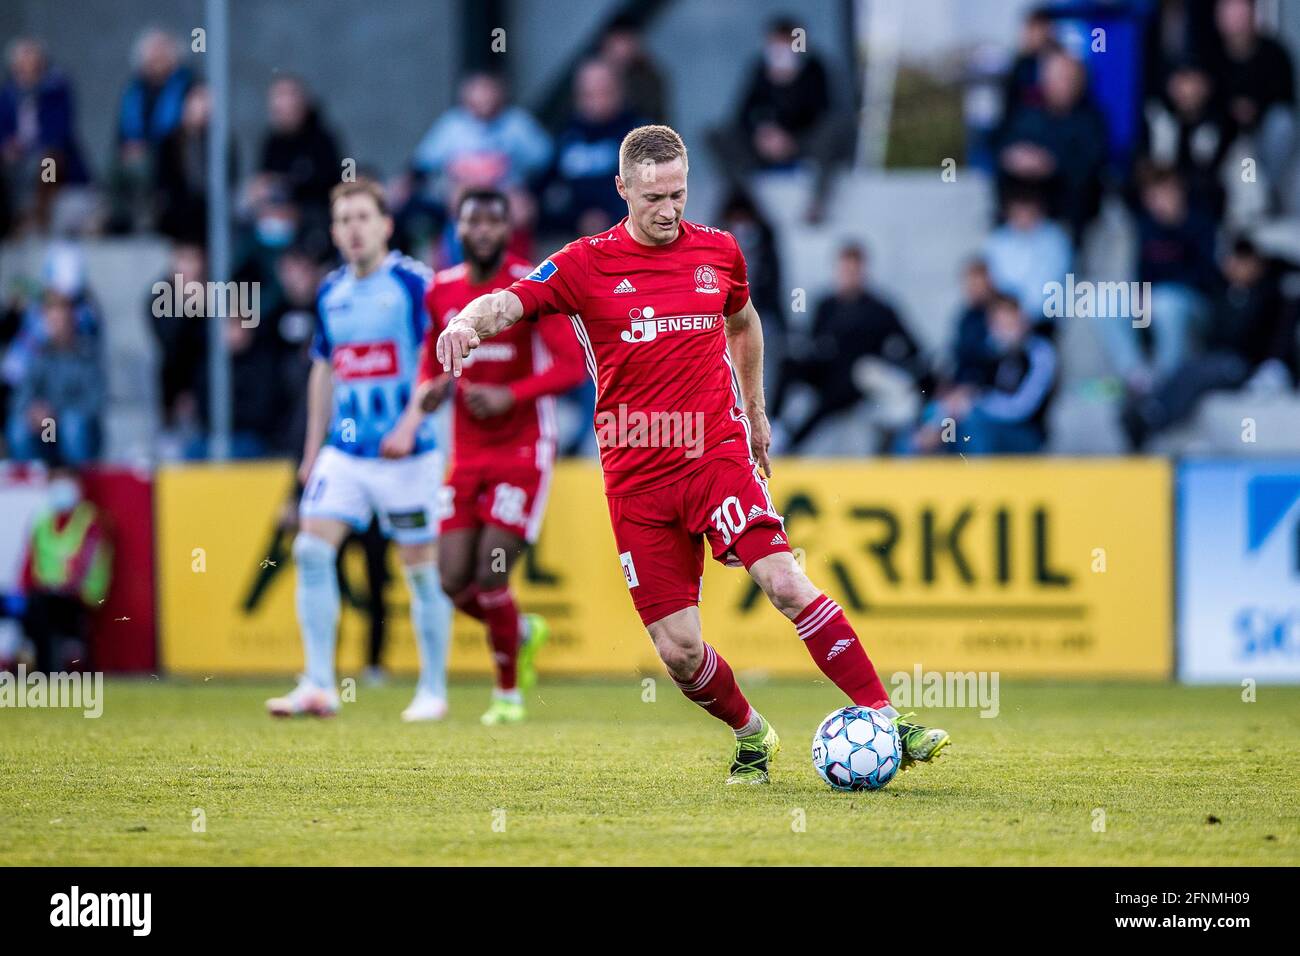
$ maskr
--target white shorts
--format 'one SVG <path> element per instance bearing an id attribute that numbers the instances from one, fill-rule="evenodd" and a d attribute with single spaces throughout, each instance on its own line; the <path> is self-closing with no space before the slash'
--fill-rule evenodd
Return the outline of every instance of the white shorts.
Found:
<path id="1" fill-rule="evenodd" d="M 441 451 L 434 450 L 400 459 L 364 458 L 350 455 L 332 446 L 324 446 L 318 455 L 300 503 L 299 513 L 302 518 L 330 518 L 342 521 L 360 530 L 368 527 L 374 515 L 378 515 L 381 529 L 387 537 L 399 544 L 419 544 L 437 539 L 440 514 L 439 505 L 443 474 L 443 457 Z"/>

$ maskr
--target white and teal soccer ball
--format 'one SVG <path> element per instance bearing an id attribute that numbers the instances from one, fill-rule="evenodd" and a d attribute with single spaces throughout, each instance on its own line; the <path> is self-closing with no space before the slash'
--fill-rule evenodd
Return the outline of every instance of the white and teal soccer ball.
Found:
<path id="1" fill-rule="evenodd" d="M 892 720 L 879 711 L 866 706 L 847 706 L 832 713 L 820 724 L 812 739 L 812 760 L 817 773 L 834 789 L 848 791 L 877 790 L 887 785 L 897 772 L 901 758 L 901 741 Z"/>

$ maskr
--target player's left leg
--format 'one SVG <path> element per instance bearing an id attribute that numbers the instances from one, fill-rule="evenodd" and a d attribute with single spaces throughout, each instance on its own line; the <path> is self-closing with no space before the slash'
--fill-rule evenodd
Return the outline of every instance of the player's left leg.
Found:
<path id="1" fill-rule="evenodd" d="M 443 591 L 437 563 L 437 522 L 442 474 L 441 454 L 433 451 L 396 461 L 377 462 L 369 490 L 383 530 L 397 544 L 410 599 L 411 621 L 420 657 L 420 674 L 413 702 L 402 712 L 402 719 L 408 721 L 438 720 L 445 716 L 447 709 L 446 666 L 451 631 L 452 603 Z"/>
<path id="2" fill-rule="evenodd" d="M 704 641 L 698 607 L 692 604 L 645 624 L 660 658 L 682 694 L 710 714 L 730 726 L 737 740 L 727 784 L 762 784 L 770 781 L 770 767 L 780 748 L 780 739 L 772 725 L 752 707 L 739 687 L 733 672 L 726 660 Z"/>
<path id="3" fill-rule="evenodd" d="M 549 634 L 544 620 L 537 614 L 520 615 L 510 584 L 512 570 L 540 529 L 550 481 L 550 455 L 536 453 L 528 464 L 496 464 L 484 477 L 485 490 L 478 502 L 477 518 L 481 523 L 475 577 L 477 600 L 486 621 L 497 677 L 492 704 L 481 720 L 488 725 L 517 722 L 525 717 L 523 695 L 535 684 L 535 657 Z"/>
<path id="4" fill-rule="evenodd" d="M 527 626 L 519 612 L 509 581 L 511 571 L 526 547 L 523 537 L 501 527 L 489 524 L 479 534 L 475 582 L 479 605 L 486 621 L 496 675 L 491 704 L 480 720 L 486 725 L 517 723 L 525 718 L 524 693 L 527 689 L 522 665 L 522 652 Z"/>
<path id="5" fill-rule="evenodd" d="M 856 704 L 880 710 L 895 721 L 903 744 L 904 768 L 915 761 L 929 761 L 951 742 L 949 735 L 943 729 L 925 727 L 904 720 L 892 705 L 887 692 L 848 619 L 837 604 L 813 585 L 788 548 L 753 559 L 752 547 L 756 542 L 745 542 L 746 535 L 737 540 L 737 552 L 746 563 L 750 574 L 776 608 L 792 622 L 814 661 L 826 676 Z M 761 536 L 757 543 L 759 547 L 767 532 L 756 529 Z"/>
<path id="6" fill-rule="evenodd" d="M 437 549 L 434 541 L 417 544 L 399 545 L 399 552 L 410 599 L 410 614 L 420 659 L 420 672 L 415 695 L 411 703 L 402 713 L 402 720 L 409 722 L 443 719 L 447 712 L 446 670 L 451 628 L 452 604 L 442 590 L 437 565 Z"/>

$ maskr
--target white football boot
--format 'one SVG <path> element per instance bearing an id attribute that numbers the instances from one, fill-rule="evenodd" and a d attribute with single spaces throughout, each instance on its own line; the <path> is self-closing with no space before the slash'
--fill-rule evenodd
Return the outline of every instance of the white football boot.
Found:
<path id="1" fill-rule="evenodd" d="M 411 703 L 401 714 L 401 719 L 406 722 L 437 721 L 441 720 L 448 714 L 448 704 L 445 699 L 437 697 L 427 690 L 418 689 Z"/>
<path id="2" fill-rule="evenodd" d="M 331 717 L 337 714 L 340 704 L 338 693 L 334 690 L 320 689 L 303 675 L 294 690 L 285 696 L 268 699 L 266 703 L 267 710 L 272 716 L 281 717 L 308 715 L 319 717 Z"/>

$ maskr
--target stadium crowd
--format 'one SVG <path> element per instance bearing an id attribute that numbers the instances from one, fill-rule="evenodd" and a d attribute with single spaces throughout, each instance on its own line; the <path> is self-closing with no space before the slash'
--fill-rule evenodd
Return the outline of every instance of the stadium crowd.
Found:
<path id="1" fill-rule="evenodd" d="M 1122 201 L 1138 238 L 1130 277 L 1149 286 L 1148 323 L 1101 323 L 1109 373 L 1122 395 L 1122 427 L 1134 449 L 1192 414 L 1203 394 L 1220 389 L 1292 390 L 1297 382 L 1296 303 L 1281 291 L 1290 264 L 1264 254 L 1247 235 L 1259 218 L 1295 210 L 1296 108 L 1292 57 L 1276 39 L 1259 32 L 1253 0 L 1217 0 L 1213 4 L 1153 3 L 1146 21 L 1137 137 L 1129 149 L 1114 141 L 1112 89 L 1102 96 L 1088 64 L 1058 39 L 1056 6 L 1031 11 L 1003 80 L 1000 119 L 987 131 L 997 214 L 978 257 L 959 276 L 964 300 L 943 350 L 929 353 L 871 278 L 869 249 L 845 242 L 807 328 L 792 327 L 776 228 L 752 192 L 753 177 L 798 166 L 811 172 L 805 219 L 822 221 L 835 174 L 853 154 L 857 115 L 832 103 L 836 77 L 816 51 L 791 52 L 792 19 L 773 22 L 741 96 L 706 140 L 726 178 L 725 202 L 691 216 L 733 231 L 747 256 L 753 299 L 766 324 L 771 357 L 770 405 L 780 451 L 795 452 L 830 418 L 853 410 L 889 453 L 1034 453 L 1047 446 L 1049 411 L 1061 377 L 1060 335 L 1044 290 L 1078 270 L 1085 238 L 1108 196 Z M 0 405 L 5 457 L 79 466 L 101 454 L 106 377 L 101 346 L 105 317 L 87 283 L 79 237 L 157 233 L 171 243 L 164 280 L 205 281 L 210 91 L 186 64 L 176 37 L 151 29 L 135 45 L 133 75 L 121 95 L 113 154 L 92 162 L 78 143 L 74 90 L 38 37 L 9 43 L 0 102 L 0 236 L 52 236 L 42 274 L 7 291 L 0 308 Z M 670 76 L 630 21 L 616 21 L 574 73 L 568 108 L 548 123 L 516 103 L 502 76 L 477 72 L 462 79 L 457 101 L 412 146 L 407 167 L 386 179 L 399 248 L 441 267 L 461 258 L 447 211 L 462 190 L 495 185 L 511 195 L 515 250 L 527 258 L 618 221 L 624 210 L 612 183 L 620 139 L 632 127 L 668 117 Z M 301 447 L 315 288 L 331 263 L 328 194 L 343 168 L 345 135 L 333 127 L 319 94 L 291 74 L 278 74 L 266 91 L 265 129 L 259 144 L 229 143 L 236 209 L 236 280 L 259 283 L 261 320 L 254 329 L 229 319 L 235 456 L 297 456 Z M 207 456 L 207 335 L 204 323 L 156 318 L 149 312 L 160 358 L 161 458 Z M 1250 215 L 1235 211 L 1228 158 L 1247 143 L 1266 197 Z M 572 398 L 577 409 L 590 408 L 590 383 Z M 41 440 L 50 421 L 58 422 L 59 441 Z M 52 159 L 60 173 L 52 181 L 41 173 Z"/>

